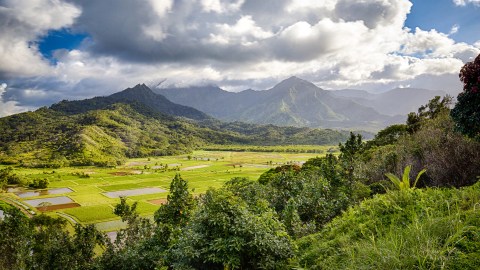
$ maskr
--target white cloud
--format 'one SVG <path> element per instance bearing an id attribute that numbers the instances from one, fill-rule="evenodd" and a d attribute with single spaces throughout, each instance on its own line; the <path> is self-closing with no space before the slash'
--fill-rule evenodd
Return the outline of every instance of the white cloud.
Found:
<path id="1" fill-rule="evenodd" d="M 454 0 L 452 1 L 456 4 L 454 5 L 460 6 L 464 6 L 468 4 L 472 4 L 475 5 L 480 6 L 480 0 Z"/>
<path id="2" fill-rule="evenodd" d="M 41 36 L 46 34 L 48 30 L 57 29 L 71 25 L 76 17 L 80 14 L 80 10 L 71 4 L 56 0 L 5 0 L 0 7 L 0 77 L 13 76 L 22 76 L 43 75 L 49 72 L 49 65 L 42 57 L 37 47 L 34 42 Z"/>
<path id="3" fill-rule="evenodd" d="M 22 112 L 27 110 L 27 108 L 18 106 L 18 103 L 14 101 L 4 101 L 3 99 L 3 95 L 7 88 L 7 84 L 5 83 L 1 83 L 0 86 L 0 117 L 8 116 L 9 115 Z"/>
<path id="4" fill-rule="evenodd" d="M 16 106 L 40 106 L 63 99 L 76 99 L 109 94 L 142 82 L 146 83 L 166 78 L 169 85 L 190 85 L 211 83 L 235 90 L 250 88 L 265 89 L 287 77 L 297 75 L 328 89 L 352 87 L 374 89 L 401 85 L 424 86 L 439 89 L 447 85 L 446 80 L 456 80 L 449 87 L 455 88 L 458 83 L 458 72 L 462 65 L 480 53 L 480 42 L 473 45 L 454 41 L 450 36 L 459 29 L 455 25 L 448 34 L 432 29 L 408 29 L 403 26 L 413 4 L 406 0 L 335 0 L 317 1 L 295 0 L 175 0 L 120 1 L 114 0 L 90 1 L 76 0 L 74 5 L 57 0 L 10 0 L 7 7 L 0 7 L 0 23 L 7 16 L 11 26 L 0 26 L 0 79 L 3 72 L 9 87 L 4 89 L 4 101 L 17 100 Z M 35 46 L 28 47 L 29 41 L 34 41 L 49 30 L 70 27 L 90 34 L 89 45 L 73 50 L 59 50 L 55 52 L 56 65 L 50 66 L 42 58 Z M 22 75 L 32 77 L 21 79 Z"/>
<path id="5" fill-rule="evenodd" d="M 460 28 L 461 27 L 457 24 L 453 25 L 449 33 L 449 35 L 452 35 L 458 33 L 458 32 Z"/>

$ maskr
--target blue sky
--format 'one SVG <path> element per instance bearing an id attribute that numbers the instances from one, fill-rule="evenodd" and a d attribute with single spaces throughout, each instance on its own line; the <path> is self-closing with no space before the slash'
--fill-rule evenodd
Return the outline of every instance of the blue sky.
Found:
<path id="1" fill-rule="evenodd" d="M 154 84 L 160 81 L 165 81 L 161 86 L 179 86 L 215 84 L 229 91 L 237 91 L 250 88 L 259 90 L 268 89 L 280 81 L 293 75 L 310 81 L 325 89 L 357 88 L 373 91 L 384 91 L 398 87 L 417 87 L 456 93 L 462 89 L 457 74 L 465 62 L 472 61 L 480 52 L 480 0 L 365 0 L 361 1 L 351 0 L 148 0 L 0 0 L 0 116 L 49 105 L 63 99 L 78 99 L 109 94 L 140 83 Z"/>
<path id="2" fill-rule="evenodd" d="M 461 42 L 474 43 L 480 39 L 480 7 L 472 4 L 461 6 L 456 5 L 452 0 L 414 0 L 411 11 L 407 18 L 405 25 L 412 29 L 419 27 L 423 29 L 435 29 L 444 33 L 449 33 L 454 26 L 458 26 L 458 32 L 450 36 L 455 40 Z"/>

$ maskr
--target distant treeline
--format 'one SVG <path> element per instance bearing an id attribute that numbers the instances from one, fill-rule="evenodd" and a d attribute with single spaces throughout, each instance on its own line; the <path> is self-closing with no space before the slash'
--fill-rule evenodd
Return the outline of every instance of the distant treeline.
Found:
<path id="1" fill-rule="evenodd" d="M 321 154 L 326 153 L 333 153 L 338 152 L 338 146 L 330 146 L 308 145 L 284 145 L 266 146 L 244 145 L 208 145 L 203 147 L 202 146 L 202 150 L 213 151 L 223 151 L 246 152 L 276 152 L 299 153 L 317 153 Z"/>

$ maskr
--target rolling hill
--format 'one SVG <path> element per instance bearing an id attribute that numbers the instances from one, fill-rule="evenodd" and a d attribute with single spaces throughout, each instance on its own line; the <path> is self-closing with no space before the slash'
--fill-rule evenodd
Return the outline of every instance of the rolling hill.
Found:
<path id="1" fill-rule="evenodd" d="M 99 97 L 78 101 L 63 101 L 48 108 L 44 107 L 32 112 L 27 112 L 0 118 L 0 163 L 33 167 L 57 167 L 78 165 L 116 166 L 123 163 L 127 158 L 136 157 L 169 155 L 186 153 L 209 144 L 239 144 L 262 145 L 309 144 L 336 144 L 347 139 L 349 133 L 340 131 L 303 128 L 253 125 L 239 122 L 225 123 L 212 118 L 194 109 L 172 103 L 165 98 L 152 92 L 145 85 L 138 85 L 107 97 Z"/>

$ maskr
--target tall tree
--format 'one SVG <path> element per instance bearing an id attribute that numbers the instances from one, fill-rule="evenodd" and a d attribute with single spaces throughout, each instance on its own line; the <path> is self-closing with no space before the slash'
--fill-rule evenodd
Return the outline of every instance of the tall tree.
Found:
<path id="1" fill-rule="evenodd" d="M 285 269 L 288 261 L 293 255 L 293 247 L 290 239 L 284 227 L 275 216 L 274 212 L 269 210 L 259 214 L 252 213 L 244 201 L 226 189 L 216 190 L 210 189 L 200 200 L 200 204 L 195 211 L 192 218 L 183 231 L 173 249 L 174 263 L 174 268 L 183 269 Z"/>
<path id="2" fill-rule="evenodd" d="M 455 106 L 451 111 L 451 115 L 456 125 L 456 129 L 467 136 L 480 140 L 480 55 L 478 55 L 474 61 L 466 63 L 462 68 L 459 75 L 460 79 L 463 83 L 463 92 L 460 93 L 457 98 L 457 102 Z"/>

